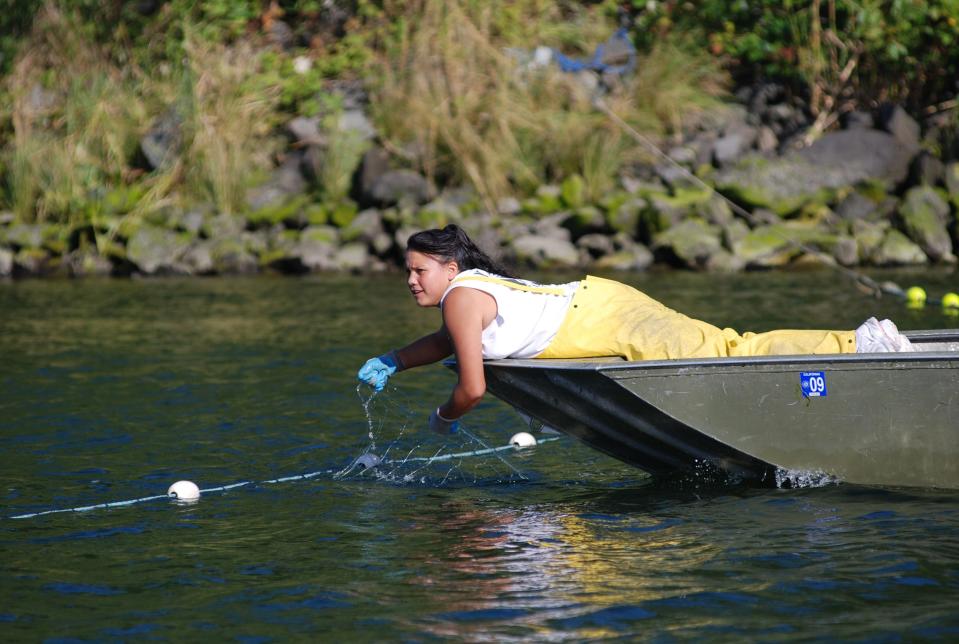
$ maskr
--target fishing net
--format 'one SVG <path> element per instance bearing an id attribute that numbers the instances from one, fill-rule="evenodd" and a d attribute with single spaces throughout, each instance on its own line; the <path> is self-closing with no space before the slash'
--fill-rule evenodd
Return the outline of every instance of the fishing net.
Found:
<path id="1" fill-rule="evenodd" d="M 366 415 L 369 443 L 365 450 L 345 467 L 334 474 L 333 479 L 371 478 L 394 483 L 440 486 L 510 483 L 529 479 L 509 461 L 508 454 L 516 448 L 512 445 L 492 446 L 461 420 L 457 433 L 442 437 L 427 431 L 423 414 L 412 410 L 411 405 L 396 389 L 392 388 L 365 396 L 370 388 L 360 385 L 357 392 Z"/>

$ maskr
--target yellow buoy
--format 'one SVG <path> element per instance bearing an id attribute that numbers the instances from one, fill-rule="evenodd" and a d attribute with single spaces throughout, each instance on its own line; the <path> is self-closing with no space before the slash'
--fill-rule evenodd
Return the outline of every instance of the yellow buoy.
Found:
<path id="1" fill-rule="evenodd" d="M 923 307 L 927 299 L 927 295 L 924 289 L 918 286 L 912 286 L 906 290 L 906 299 L 907 305 L 911 308 L 919 308 Z"/>

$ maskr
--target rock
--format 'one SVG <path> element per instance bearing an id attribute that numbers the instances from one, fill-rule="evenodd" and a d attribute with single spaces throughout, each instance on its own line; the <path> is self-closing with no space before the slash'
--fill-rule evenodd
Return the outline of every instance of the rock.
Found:
<path id="1" fill-rule="evenodd" d="M 745 262 L 739 257 L 724 249 L 720 249 L 715 253 L 710 255 L 704 267 L 708 272 L 729 273 L 739 272 L 745 268 Z"/>
<path id="2" fill-rule="evenodd" d="M 852 111 L 844 114 L 842 121 L 842 125 L 844 129 L 872 129 L 874 126 L 874 120 L 871 114 L 867 112 L 857 111 Z"/>
<path id="3" fill-rule="evenodd" d="M 914 152 L 920 148 L 920 126 L 900 105 L 886 104 L 880 108 L 879 119 L 881 128 L 888 132 L 906 148 Z"/>
<path id="4" fill-rule="evenodd" d="M 418 205 L 428 202 L 434 195 L 434 191 L 426 179 L 414 171 L 402 169 L 400 170 L 389 170 L 379 176 L 373 185 L 369 195 L 374 201 L 382 206 L 388 206 L 397 204 Z"/>
<path id="5" fill-rule="evenodd" d="M 211 240 L 212 245 L 211 250 L 215 273 L 226 275 L 233 275 L 252 274 L 258 272 L 258 264 L 257 259 L 247 248 L 242 238 L 236 237 L 228 238 L 215 238 Z"/>
<path id="6" fill-rule="evenodd" d="M 733 220 L 733 214 L 732 209 L 727 200 L 723 198 L 719 193 L 712 192 L 705 201 L 696 203 L 694 209 L 695 213 L 711 224 L 723 226 Z"/>
<path id="7" fill-rule="evenodd" d="M 876 202 L 866 197 L 857 191 L 853 191 L 846 196 L 837 206 L 835 210 L 836 214 L 842 219 L 848 221 L 852 221 L 866 219 L 871 219 L 878 209 Z"/>
<path id="8" fill-rule="evenodd" d="M 355 133 L 361 140 L 366 141 L 374 139 L 377 134 L 376 130 L 365 114 L 362 109 L 346 109 L 340 115 L 336 126 L 339 131 Z"/>
<path id="9" fill-rule="evenodd" d="M 524 235 L 512 241 L 512 248 L 518 260 L 537 266 L 556 267 L 571 267 L 578 265 L 579 255 L 575 246 L 569 241 L 563 239 L 544 237 L 533 235 Z"/>
<path id="10" fill-rule="evenodd" d="M 522 208 L 521 204 L 518 199 L 511 197 L 506 197 L 499 200 L 496 205 L 496 209 L 499 214 L 507 215 L 507 216 L 519 214 Z"/>
<path id="11" fill-rule="evenodd" d="M 238 216 L 227 214 L 219 214 L 205 217 L 201 232 L 208 238 L 213 239 L 238 237 L 243 232 L 245 225 L 244 219 Z"/>
<path id="12" fill-rule="evenodd" d="M 593 263 L 593 267 L 600 270 L 633 271 L 642 271 L 646 269 L 653 263 L 654 259 L 653 253 L 642 244 L 634 244 L 629 247 L 604 256 L 598 259 Z"/>
<path id="13" fill-rule="evenodd" d="M 9 227 L 6 232 L 6 243 L 18 249 L 25 248 L 40 248 L 43 244 L 43 230 L 41 226 L 37 224 L 24 224 L 20 223 Z"/>
<path id="14" fill-rule="evenodd" d="M 786 155 L 778 159 L 766 159 L 756 155 L 749 155 L 735 165 L 718 173 L 715 180 L 719 189 L 754 207 L 770 208 L 781 214 L 792 213 L 808 202 L 828 202 L 840 188 L 847 188 L 867 180 L 881 181 L 892 187 L 905 179 L 915 151 L 902 144 L 890 134 L 873 130 L 845 130 L 827 134 L 807 148 Z"/>
<path id="15" fill-rule="evenodd" d="M 405 249 L 409 238 L 409 237 L 423 229 L 410 226 L 402 226 L 396 230 L 394 234 L 395 245 L 401 249 Z"/>
<path id="16" fill-rule="evenodd" d="M 176 109 L 171 107 L 164 113 L 155 119 L 146 133 L 141 139 L 140 144 L 141 151 L 151 169 L 166 169 L 170 167 L 181 153 L 182 141 L 182 118 Z"/>
<path id="17" fill-rule="evenodd" d="M 594 206 L 583 206 L 576 209 L 569 215 L 562 220 L 562 226 L 576 237 L 591 233 L 597 232 L 605 228 L 606 220 L 602 211 L 598 208 Z"/>
<path id="18" fill-rule="evenodd" d="M 932 261 L 953 263 L 957 260 L 952 253 L 952 241 L 946 226 L 950 211 L 948 203 L 930 186 L 918 186 L 909 190 L 905 195 L 899 214 L 905 232 L 923 251 Z"/>
<path id="19" fill-rule="evenodd" d="M 369 254 L 366 245 L 361 243 L 351 243 L 345 245 L 338 249 L 334 256 L 333 260 L 335 267 L 339 270 L 361 271 L 367 268 L 370 260 Z"/>
<path id="20" fill-rule="evenodd" d="M 304 237 L 294 247 L 291 252 L 293 257 L 299 261 L 304 270 L 312 272 L 338 269 L 334 256 L 338 252 L 338 247 L 329 241 Z"/>
<path id="21" fill-rule="evenodd" d="M 14 256 L 14 261 L 13 274 L 17 276 L 23 275 L 32 277 L 39 276 L 51 273 L 56 267 L 52 265 L 52 259 L 48 251 L 38 248 L 21 248 Z"/>
<path id="22" fill-rule="evenodd" d="M 266 29 L 267 35 L 271 43 L 283 50 L 289 50 L 295 43 L 295 37 L 292 29 L 288 24 L 281 20 L 275 18 L 267 22 Z"/>
<path id="23" fill-rule="evenodd" d="M 739 158 L 749 150 L 755 142 L 757 137 L 757 130 L 745 124 L 741 124 L 729 130 L 714 143 L 713 150 L 713 161 L 720 167 L 727 165 Z"/>
<path id="24" fill-rule="evenodd" d="M 614 246 L 611 238 L 602 234 L 595 233 L 585 235 L 576 240 L 575 245 L 584 253 L 586 253 L 582 256 L 591 260 L 610 254 L 614 252 Z"/>
<path id="25" fill-rule="evenodd" d="M 534 235 L 544 238 L 555 239 L 567 242 L 571 241 L 571 231 L 564 227 L 564 223 L 569 219 L 570 215 L 568 212 L 560 212 L 543 218 L 536 221 L 530 226 L 530 232 Z"/>
<path id="26" fill-rule="evenodd" d="M 681 165 L 691 166 L 697 162 L 697 152 L 695 148 L 688 146 L 676 146 L 667 151 L 667 156 L 674 162 Z"/>
<path id="27" fill-rule="evenodd" d="M 635 197 L 628 199 L 618 206 L 606 212 L 606 222 L 610 229 L 616 232 L 621 232 L 633 236 L 637 233 L 638 226 L 641 214 L 648 206 L 647 201 L 639 197 Z"/>
<path id="28" fill-rule="evenodd" d="M 765 268 L 784 266 L 801 253 L 795 242 L 806 243 L 815 231 L 807 228 L 801 228 L 782 224 L 762 225 L 752 230 L 744 237 L 733 244 L 733 251 L 748 267 Z"/>
<path id="29" fill-rule="evenodd" d="M 14 254 L 11 250 L 4 248 L 0 248 L 0 278 L 7 278 L 12 277 L 14 269 Z"/>
<path id="30" fill-rule="evenodd" d="M 305 146 L 309 145 L 318 146 L 326 145 L 326 137 L 322 135 L 320 128 L 320 119 L 317 117 L 304 117 L 300 116 L 293 119 L 287 123 L 286 128 L 295 143 Z"/>
<path id="31" fill-rule="evenodd" d="M 113 264 L 108 258 L 104 257 L 93 251 L 87 251 L 77 250 L 71 252 L 64 257 L 65 263 L 69 274 L 74 277 L 103 277 L 111 275 L 113 271 Z"/>
<path id="32" fill-rule="evenodd" d="M 913 183 L 930 186 L 935 186 L 943 182 L 945 174 L 945 166 L 940 160 L 926 151 L 921 151 L 915 160 L 913 173 L 915 178 Z"/>
<path id="33" fill-rule="evenodd" d="M 169 230 L 149 225 L 143 225 L 136 230 L 127 242 L 127 259 L 131 262 L 144 274 L 151 275 L 160 273 L 169 274 L 189 273 L 189 269 L 182 261 L 189 247 L 189 240 Z"/>
<path id="34" fill-rule="evenodd" d="M 373 209 L 365 209 L 357 214 L 351 222 L 343 228 L 340 234 L 343 241 L 348 242 L 358 240 L 362 240 L 369 243 L 385 232 L 380 211 Z M 307 235 L 306 230 L 303 235 Z"/>
<path id="35" fill-rule="evenodd" d="M 959 162 L 955 161 L 945 166 L 944 173 L 944 182 L 950 199 L 954 205 L 959 205 Z"/>
<path id="36" fill-rule="evenodd" d="M 872 258 L 873 263 L 879 266 L 914 265 L 922 265 L 928 263 L 928 259 L 920 247 L 898 230 L 890 228 L 881 244 L 874 252 Z"/>
<path id="37" fill-rule="evenodd" d="M 189 274 L 200 275 L 209 275 L 215 273 L 215 264 L 213 260 L 213 242 L 206 240 L 201 240 L 191 245 L 187 250 L 183 258 L 183 263 L 189 270 Z"/>
<path id="38" fill-rule="evenodd" d="M 775 152 L 777 150 L 779 143 L 778 138 L 772 128 L 765 126 L 761 126 L 758 131 L 755 146 L 762 153 L 767 154 Z"/>
<path id="39" fill-rule="evenodd" d="M 380 147 L 374 147 L 364 153 L 354 179 L 354 193 L 358 202 L 363 206 L 371 205 L 374 201 L 372 194 L 373 188 L 380 177 L 390 169 L 390 155 L 386 150 Z"/>
<path id="40" fill-rule="evenodd" d="M 891 227 L 888 221 L 873 222 L 865 220 L 854 220 L 852 227 L 853 235 L 857 243 L 858 255 L 861 261 L 875 263 L 876 254 L 885 238 L 887 230 Z"/>
<path id="41" fill-rule="evenodd" d="M 250 210 L 254 211 L 269 207 L 274 207 L 289 201 L 291 197 L 302 195 L 307 189 L 306 181 L 301 171 L 302 155 L 298 153 L 294 153 L 287 156 L 282 165 L 274 170 L 270 179 L 265 183 L 247 191 L 246 199 Z"/>
<path id="42" fill-rule="evenodd" d="M 687 189 L 695 187 L 698 185 L 689 170 L 680 165 L 668 163 L 663 163 L 655 167 L 655 171 L 658 177 L 668 186 L 674 189 Z"/>
<path id="43" fill-rule="evenodd" d="M 705 268 L 711 256 L 715 254 L 721 250 L 720 229 L 707 223 L 701 219 L 691 218 L 654 236 L 653 249 L 657 256 L 661 256 L 671 263 L 678 263 L 683 266 L 694 269 L 701 269 Z"/>
<path id="44" fill-rule="evenodd" d="M 859 247 L 856 239 L 850 236 L 842 235 L 837 240 L 832 253 L 833 258 L 842 266 L 856 266 L 859 262 Z"/>
<path id="45" fill-rule="evenodd" d="M 746 223 L 739 219 L 734 219 L 722 226 L 722 238 L 724 246 L 729 249 L 734 248 L 736 244 L 749 234 L 750 230 Z"/>

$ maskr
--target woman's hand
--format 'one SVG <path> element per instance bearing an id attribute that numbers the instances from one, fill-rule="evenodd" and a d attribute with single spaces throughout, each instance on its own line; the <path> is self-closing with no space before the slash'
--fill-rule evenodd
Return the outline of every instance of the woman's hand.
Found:
<path id="1" fill-rule="evenodd" d="M 395 351 L 390 351 L 389 353 L 369 359 L 358 372 L 357 377 L 361 382 L 364 382 L 372 386 L 376 392 L 381 391 L 387 383 L 390 376 L 394 373 L 403 368 L 401 362 L 397 356 Z"/>

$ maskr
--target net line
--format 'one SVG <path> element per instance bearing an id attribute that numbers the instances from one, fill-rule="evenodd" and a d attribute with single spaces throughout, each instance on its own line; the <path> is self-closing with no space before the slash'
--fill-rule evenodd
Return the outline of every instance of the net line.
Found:
<path id="1" fill-rule="evenodd" d="M 332 468 L 256 481 L 247 480 L 219 486 L 200 488 L 200 494 L 221 493 L 241 488 L 273 485 L 307 480 L 331 475 L 333 480 L 343 480 L 351 476 L 376 471 L 379 479 L 404 482 L 427 481 L 422 473 L 435 464 L 450 464 L 443 477 L 434 485 L 442 486 L 463 466 L 466 459 L 492 456 L 506 466 L 510 473 L 506 482 L 527 481 L 527 477 L 504 458 L 502 452 L 515 451 L 516 447 L 511 444 L 493 448 L 461 424 L 459 432 L 451 437 L 460 436 L 460 447 L 479 447 L 453 452 L 445 442 L 429 456 L 413 455 L 424 446 L 418 442 L 399 458 L 388 458 L 389 454 L 400 447 L 400 440 L 406 433 L 415 414 L 406 403 L 394 400 L 394 395 L 383 397 L 377 401 L 403 416 L 404 420 L 397 435 L 389 443 L 382 456 L 377 456 L 374 451 L 376 447 L 375 437 L 378 432 L 382 436 L 386 430 L 389 415 L 377 416 L 374 404 L 375 393 L 364 399 L 360 385 L 356 389 L 365 411 L 370 442 L 365 452 L 343 469 Z M 94 510 L 120 508 L 163 499 L 171 500 L 176 498 L 168 494 L 158 494 L 130 499 L 11 515 L 7 519 L 18 520 L 56 514 L 89 512 Z M 558 440 L 558 436 L 539 438 L 538 444 Z M 362 460 L 371 455 L 377 459 L 372 467 Z M 473 483 L 479 482 L 479 477 L 474 477 Z M 177 500 L 181 504 L 193 501 Z"/>

